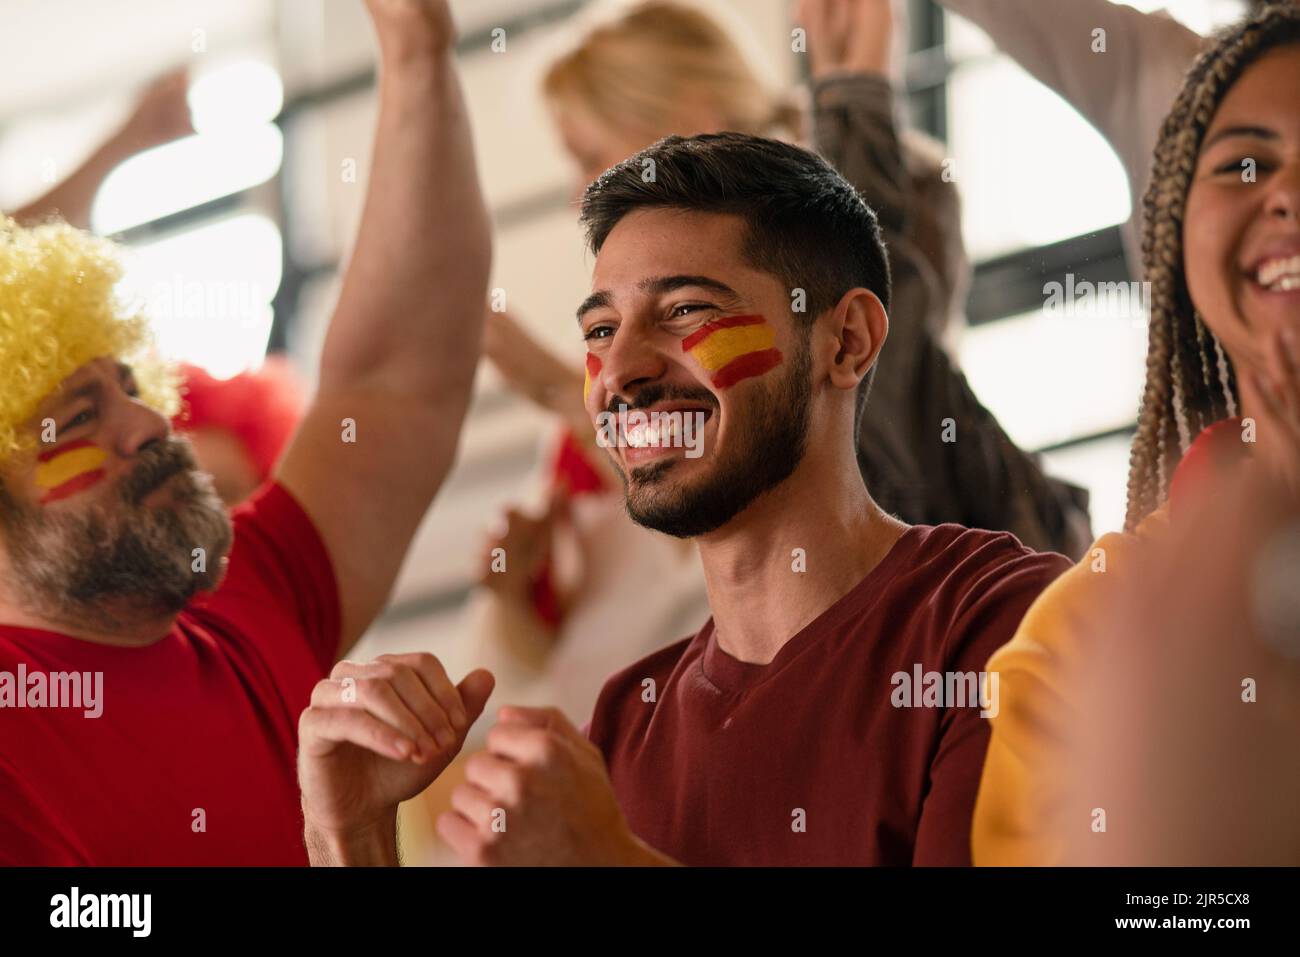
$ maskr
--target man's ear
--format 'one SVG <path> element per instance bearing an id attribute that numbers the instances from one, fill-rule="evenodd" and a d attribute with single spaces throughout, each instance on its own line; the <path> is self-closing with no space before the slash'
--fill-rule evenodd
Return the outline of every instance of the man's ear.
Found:
<path id="1" fill-rule="evenodd" d="M 859 287 L 846 292 L 832 311 L 829 331 L 834 338 L 836 350 L 831 362 L 829 373 L 833 385 L 848 390 L 854 390 L 876 362 L 888 333 L 888 316 L 879 298 L 869 290 Z"/>

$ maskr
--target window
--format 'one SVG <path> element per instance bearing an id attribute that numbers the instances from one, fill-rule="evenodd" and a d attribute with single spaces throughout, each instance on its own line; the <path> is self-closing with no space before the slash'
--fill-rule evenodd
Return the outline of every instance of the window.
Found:
<path id="1" fill-rule="evenodd" d="M 961 18 L 943 12 L 938 36 L 951 67 L 942 88 L 947 107 L 940 115 L 962 188 L 966 242 L 977 269 L 976 293 L 958 357 L 973 389 L 1021 447 L 1043 452 L 1048 471 L 1089 489 L 1092 497 L 1092 524 L 1097 533 L 1122 527 L 1129 445 L 1145 375 L 1145 312 L 1122 299 L 1079 314 L 1063 315 L 1048 308 L 1047 283 L 1069 281 L 1065 273 L 1108 262 L 1117 282 L 1124 270 L 1117 225 L 1128 219 L 1130 200 L 1124 169 L 1107 143 L 1073 108 L 997 51 L 986 35 Z M 1237 16 L 1245 9 L 1241 0 L 1134 0 L 1129 5 L 1148 11 L 1163 7 L 1202 33 Z M 939 14 L 928 0 L 922 0 L 920 18 Z M 1007 287 L 1020 285 L 1019 295 L 1005 295 Z"/>

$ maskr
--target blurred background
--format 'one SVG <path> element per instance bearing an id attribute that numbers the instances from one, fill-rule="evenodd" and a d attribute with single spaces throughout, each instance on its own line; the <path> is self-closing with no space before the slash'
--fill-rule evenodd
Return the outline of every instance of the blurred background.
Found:
<path id="1" fill-rule="evenodd" d="M 373 37 L 360 0 L 0 0 L 0 209 L 14 210 L 72 171 L 125 117 L 144 83 L 173 67 L 186 66 L 194 135 L 139 154 L 115 167 L 94 199 L 91 224 L 131 248 L 125 290 L 146 300 L 165 351 L 222 378 L 262 365 L 268 354 L 283 353 L 309 383 L 364 197 L 375 108 Z M 1128 184 L 1116 155 L 1070 107 L 1000 55 L 980 32 L 925 0 L 909 0 L 910 38 L 905 74 L 911 121 L 947 144 L 964 202 L 965 235 L 977 272 L 956 356 L 977 393 L 1021 447 L 1042 452 L 1049 471 L 1090 489 L 1094 530 L 1121 527 L 1128 452 L 1143 376 L 1146 318 L 1139 312 L 1064 321 L 1044 314 L 1044 285 L 1070 274 L 1096 282 L 1128 279 L 1118 226 L 1128 216 Z M 497 247 L 492 285 L 536 337 L 576 361 L 582 350 L 571 315 L 587 288 L 590 267 L 576 226 L 571 169 L 542 108 L 537 76 L 559 24 L 586 5 L 582 0 L 452 0 L 484 187 L 494 216 Z M 479 566 L 485 530 L 506 503 L 518 500 L 535 472 L 547 417 L 483 366 L 458 465 L 426 520 L 388 611 L 356 656 L 415 646 L 437 652 L 449 641 Z M 788 86 L 800 81 L 801 58 L 791 52 L 789 0 L 715 0 L 711 5 L 747 26 L 765 71 Z M 1241 13 L 1242 0 L 1130 0 L 1143 11 L 1162 7 L 1202 32 Z"/>

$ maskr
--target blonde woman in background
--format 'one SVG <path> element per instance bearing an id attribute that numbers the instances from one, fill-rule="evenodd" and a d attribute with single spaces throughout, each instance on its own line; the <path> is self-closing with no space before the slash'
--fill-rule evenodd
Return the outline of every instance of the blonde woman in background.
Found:
<path id="1" fill-rule="evenodd" d="M 891 328 L 859 435 L 859 464 L 880 506 L 913 524 L 955 523 L 1016 533 L 1027 546 L 1079 555 L 1089 539 L 1085 492 L 1047 478 L 1033 459 L 1015 447 L 970 390 L 939 342 L 960 320 L 971 270 L 961 242 L 959 198 L 942 174 L 942 147 L 918 134 L 898 131 L 892 69 L 901 59 L 892 0 L 804 0 L 795 11 L 796 22 L 806 30 L 812 80 L 808 106 L 781 91 L 737 40 L 744 32 L 698 4 L 678 0 L 600 3 L 578 19 L 541 80 L 546 104 L 575 169 L 575 196 L 604 170 L 663 137 L 730 130 L 796 141 L 810 133 L 813 145 L 859 190 L 879 215 L 892 260 L 894 305 Z M 511 387 L 558 416 L 561 428 L 547 466 L 546 505 L 539 516 L 515 508 L 485 545 L 481 592 L 472 599 L 466 660 L 490 669 L 498 679 L 497 703 L 559 706 L 577 725 L 585 722 L 608 675 L 662 645 L 666 634 L 689 634 L 707 618 L 707 595 L 690 545 L 641 529 L 626 516 L 619 482 L 597 447 L 582 400 L 583 373 L 540 346 L 510 314 L 489 312 L 484 351 Z M 436 816 L 460 775 L 446 772 L 427 796 Z M 405 847 L 417 833 L 430 838 L 429 816 L 409 815 Z M 943 442 L 941 421 L 954 419 L 960 441 Z M 490 556 L 497 547 L 507 554 L 506 571 L 493 571 Z"/>

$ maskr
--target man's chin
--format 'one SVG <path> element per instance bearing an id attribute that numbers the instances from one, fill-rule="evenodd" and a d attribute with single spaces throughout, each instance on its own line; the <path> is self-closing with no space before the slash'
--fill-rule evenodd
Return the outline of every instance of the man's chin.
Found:
<path id="1" fill-rule="evenodd" d="M 681 472 L 680 465 L 682 460 L 676 457 L 666 457 L 647 465 L 643 465 L 632 469 L 628 473 L 628 484 L 635 487 L 651 487 L 660 483 L 673 471 Z"/>
<path id="2" fill-rule="evenodd" d="M 738 501 L 729 486 L 721 486 L 706 476 L 687 482 L 678 480 L 673 466 L 680 460 L 668 460 L 645 468 L 658 474 L 639 479 L 628 486 L 625 505 L 629 516 L 640 526 L 678 538 L 688 539 L 709 533 L 723 526 L 744 508 L 747 502 Z"/>

